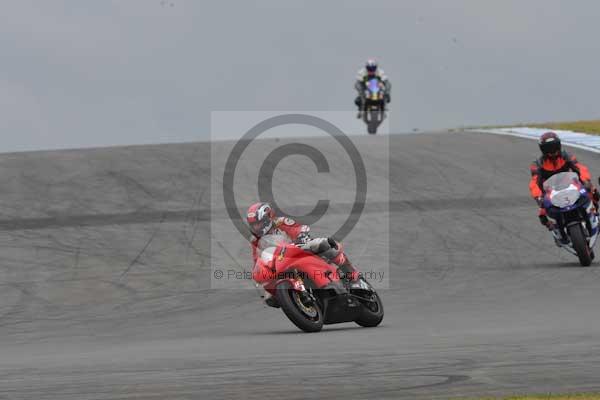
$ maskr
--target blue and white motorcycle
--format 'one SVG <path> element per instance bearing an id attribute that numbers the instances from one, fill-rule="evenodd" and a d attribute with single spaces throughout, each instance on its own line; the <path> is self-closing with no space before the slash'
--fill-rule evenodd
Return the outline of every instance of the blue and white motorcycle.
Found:
<path id="1" fill-rule="evenodd" d="M 586 189 L 581 182 L 577 174 L 573 172 L 562 172 L 551 177 L 543 183 L 544 195 L 543 205 L 547 212 L 548 217 L 555 227 L 552 233 L 555 239 L 556 245 L 577 256 L 582 266 L 589 266 L 594 258 L 593 248 L 597 240 L 599 229 L 598 224 L 599 218 Z"/>
<path id="2" fill-rule="evenodd" d="M 365 88 L 363 110 L 363 120 L 367 126 L 367 130 L 369 134 L 376 134 L 378 128 L 385 118 L 386 114 L 385 111 L 385 86 L 378 78 L 372 78 L 367 83 Z"/>

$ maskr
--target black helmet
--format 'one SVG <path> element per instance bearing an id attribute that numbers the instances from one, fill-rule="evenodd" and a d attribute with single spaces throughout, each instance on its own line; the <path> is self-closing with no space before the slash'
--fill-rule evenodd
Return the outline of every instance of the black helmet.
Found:
<path id="1" fill-rule="evenodd" d="M 377 61 L 374 59 L 368 59 L 365 65 L 366 70 L 370 73 L 374 73 L 377 71 L 378 65 Z"/>
<path id="2" fill-rule="evenodd" d="M 540 136 L 538 143 L 540 149 L 544 157 L 545 156 L 550 156 L 557 155 L 561 152 L 562 148 L 561 147 L 561 143 L 560 139 L 556 133 L 552 132 L 546 132 Z"/>

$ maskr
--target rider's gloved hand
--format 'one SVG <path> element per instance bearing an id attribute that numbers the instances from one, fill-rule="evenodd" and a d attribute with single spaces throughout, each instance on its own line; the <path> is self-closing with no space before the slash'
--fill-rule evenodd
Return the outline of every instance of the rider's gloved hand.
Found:
<path id="1" fill-rule="evenodd" d="M 327 241 L 331 248 L 336 249 L 338 248 L 338 245 L 334 238 L 328 236 Z"/>
<path id="2" fill-rule="evenodd" d="M 590 198 L 594 203 L 598 203 L 600 200 L 600 194 L 599 194 L 597 189 L 592 185 L 591 181 L 587 180 L 589 181 L 583 181 L 583 185 L 584 187 L 588 192 L 588 194 Z"/>
<path id="3" fill-rule="evenodd" d="M 328 250 L 330 247 L 327 238 L 311 238 L 302 243 L 297 243 L 298 246 L 303 249 L 318 254 Z"/>
<path id="4" fill-rule="evenodd" d="M 310 236 L 308 232 L 301 232 L 297 237 L 294 242 L 294 244 L 299 245 L 303 245 L 307 243 L 310 239 Z"/>
<path id="5" fill-rule="evenodd" d="M 540 221 L 541 224 L 544 225 L 547 229 L 552 230 L 554 229 L 554 224 L 549 220 L 547 216 L 546 211 L 544 208 L 540 208 L 538 213 L 538 217 Z"/>

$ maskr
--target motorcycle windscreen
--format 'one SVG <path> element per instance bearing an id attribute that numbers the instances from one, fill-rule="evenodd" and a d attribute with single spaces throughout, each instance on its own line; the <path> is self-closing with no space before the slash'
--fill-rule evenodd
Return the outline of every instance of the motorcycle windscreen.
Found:
<path id="1" fill-rule="evenodd" d="M 371 92 L 372 94 L 376 94 L 380 91 L 379 80 L 377 79 L 370 79 L 367 84 L 367 87 L 370 93 Z"/>
<path id="2" fill-rule="evenodd" d="M 573 172 L 565 172 L 554 175 L 544 182 L 543 187 L 545 192 L 549 198 L 551 203 L 556 207 L 562 208 L 569 207 L 575 204 L 581 195 L 580 190 L 581 186 L 578 175 Z"/>
<path id="3" fill-rule="evenodd" d="M 266 262 L 270 262 L 273 258 L 273 256 L 279 244 L 284 243 L 291 243 L 291 240 L 287 236 L 280 234 L 270 234 L 262 237 L 259 240 L 257 248 L 259 253 L 259 258 Z"/>

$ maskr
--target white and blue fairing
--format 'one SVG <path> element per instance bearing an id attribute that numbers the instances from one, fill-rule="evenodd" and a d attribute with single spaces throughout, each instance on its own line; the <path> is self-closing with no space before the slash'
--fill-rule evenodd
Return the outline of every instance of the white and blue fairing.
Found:
<path id="1" fill-rule="evenodd" d="M 597 240 L 599 229 L 598 225 L 599 221 L 598 213 L 594 208 L 592 202 L 587 199 L 588 194 L 586 189 L 582 187 L 578 175 L 573 172 L 564 172 L 555 175 L 545 181 L 543 186 L 545 194 L 543 206 L 550 211 L 548 215 L 552 219 L 552 214 L 568 212 L 580 207 L 585 207 L 586 211 L 591 227 L 591 235 L 588 239 L 590 249 L 593 248 Z M 575 250 L 570 243 L 560 246 L 576 256 Z M 551 232 L 556 239 L 560 240 L 560 233 L 556 231 Z M 582 197 L 586 200 L 585 202 L 579 201 Z M 584 230 L 587 231 L 587 226 Z"/>

